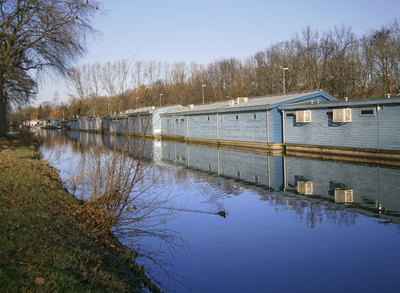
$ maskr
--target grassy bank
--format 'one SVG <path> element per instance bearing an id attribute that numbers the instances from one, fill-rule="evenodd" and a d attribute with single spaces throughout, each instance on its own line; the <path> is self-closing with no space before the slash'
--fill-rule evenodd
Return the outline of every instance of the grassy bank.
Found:
<path id="1" fill-rule="evenodd" d="M 34 146 L 19 139 L 9 137 L 0 139 L 0 292 L 140 292 L 142 283 L 147 280 L 133 262 L 129 254 L 109 232 L 96 236 L 91 233 L 96 225 L 97 218 L 94 211 L 80 209 L 81 203 L 62 186 L 57 170 L 47 165 L 40 157 Z"/>

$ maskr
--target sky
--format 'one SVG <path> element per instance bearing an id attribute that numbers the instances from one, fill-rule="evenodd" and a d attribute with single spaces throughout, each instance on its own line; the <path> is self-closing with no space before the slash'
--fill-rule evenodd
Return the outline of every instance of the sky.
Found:
<path id="1" fill-rule="evenodd" d="M 97 0 L 103 3 L 103 9 L 107 11 L 106 15 L 94 23 L 94 27 L 102 33 L 102 37 L 88 43 L 88 53 L 77 65 L 112 62 L 123 59 L 147 61 L 165 61 L 169 62 L 184 61 L 188 64 L 193 61 L 205 65 L 219 59 L 232 57 L 243 60 L 268 47 L 275 43 L 288 40 L 307 26 L 322 33 L 342 24 L 349 26 L 356 35 L 361 35 L 373 29 L 377 29 L 393 20 L 400 17 L 400 0 L 338 0 L 334 1 L 318 0 L 288 0 L 284 1 L 258 0 L 204 0 L 200 1 L 182 0 Z M 55 91 L 59 92 L 59 101 L 68 101 L 68 92 L 63 79 L 53 80 L 48 79 L 41 82 L 35 105 L 53 100 Z"/>

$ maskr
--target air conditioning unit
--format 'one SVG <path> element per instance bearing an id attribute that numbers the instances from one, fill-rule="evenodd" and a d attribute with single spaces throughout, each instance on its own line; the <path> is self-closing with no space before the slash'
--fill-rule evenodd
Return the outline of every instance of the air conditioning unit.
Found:
<path id="1" fill-rule="evenodd" d="M 234 106 L 235 104 L 235 100 L 229 100 L 228 103 L 229 106 Z"/>
<path id="2" fill-rule="evenodd" d="M 351 122 L 351 109 L 333 109 L 333 122 Z"/>
<path id="3" fill-rule="evenodd" d="M 310 110 L 307 110 L 303 111 L 296 111 L 296 122 L 299 123 L 306 123 L 311 122 L 311 112 Z"/>
<path id="4" fill-rule="evenodd" d="M 342 203 L 342 202 L 346 203 L 353 202 L 353 189 L 336 189 L 334 190 L 335 202 L 337 202 Z"/>
<path id="5" fill-rule="evenodd" d="M 238 98 L 237 99 L 237 104 L 245 103 L 248 102 L 248 98 L 246 97 L 240 97 Z"/>
<path id="6" fill-rule="evenodd" d="M 308 195 L 312 195 L 313 193 L 313 185 L 312 181 L 298 181 L 297 184 L 297 192 L 300 194 Z"/>
<path id="7" fill-rule="evenodd" d="M 189 109 L 193 109 L 194 108 L 194 104 L 189 104 L 188 107 Z"/>

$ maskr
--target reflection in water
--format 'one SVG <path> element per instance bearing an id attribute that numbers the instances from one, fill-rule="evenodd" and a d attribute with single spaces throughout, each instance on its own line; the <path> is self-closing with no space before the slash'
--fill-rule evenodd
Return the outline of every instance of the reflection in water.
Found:
<path id="1" fill-rule="evenodd" d="M 217 149 L 212 149 L 169 142 L 147 141 L 146 146 L 147 161 L 153 165 L 151 176 L 142 180 L 139 186 L 144 189 L 152 179 L 158 178 L 157 182 L 148 192 L 165 191 L 164 195 L 170 198 L 168 205 L 163 207 L 163 211 L 181 211 L 179 216 L 166 223 L 165 230 L 156 227 L 147 234 L 126 232 L 118 235 L 122 241 L 136 250 L 137 262 L 146 266 L 146 272 L 153 275 L 160 285 L 177 292 L 187 292 L 188 288 L 170 281 L 174 278 L 196 292 L 247 292 L 251 291 L 292 292 L 327 292 L 350 291 L 375 292 L 381 289 L 378 280 L 384 280 L 386 288 L 390 291 L 397 286 L 395 280 L 400 271 L 397 264 L 400 260 L 399 241 L 400 188 L 397 183 L 400 170 L 393 169 L 287 157 L 275 157 Z M 72 172 L 79 162 L 77 154 L 85 152 L 84 144 L 104 144 L 104 140 L 110 140 L 118 146 L 118 140 L 87 133 L 69 132 L 70 140 L 60 141 L 63 145 L 61 161 L 68 156 L 67 164 L 54 165 L 64 173 Z M 219 216 L 219 211 L 227 211 L 226 218 Z M 292 282 L 285 282 L 288 277 Z"/>
<path id="2" fill-rule="evenodd" d="M 162 289 L 164 285 L 158 281 L 162 276 L 179 282 L 178 278 L 167 271 L 170 264 L 162 253 L 144 244 L 144 242 L 157 240 L 167 247 L 171 254 L 187 250 L 187 245 L 177 232 L 165 228 L 165 224 L 171 219 L 179 215 L 180 209 L 160 209 L 171 200 L 160 185 L 164 167 L 154 165 L 153 153 L 146 141 L 142 152 L 143 141 L 135 140 L 125 140 L 120 137 L 112 137 L 89 134 L 71 133 L 72 138 L 78 136 L 82 140 L 69 139 L 65 136 L 60 136 L 61 132 L 45 130 L 45 140 L 42 146 L 41 150 L 53 165 L 67 172 L 70 177 L 66 178 L 62 176 L 71 192 L 80 198 L 90 199 L 87 203 L 91 205 L 105 201 L 107 205 L 101 206 L 106 213 L 111 214 L 116 221 L 113 226 L 113 234 L 123 243 L 128 246 L 137 265 L 144 268 L 146 275 Z M 126 200 L 123 196 L 123 192 L 130 192 L 130 198 Z M 104 230 L 104 226 L 98 226 L 99 233 Z M 112 201 L 108 200 L 108 194 L 113 197 Z M 148 155 L 144 158 L 140 158 L 142 154 Z"/>

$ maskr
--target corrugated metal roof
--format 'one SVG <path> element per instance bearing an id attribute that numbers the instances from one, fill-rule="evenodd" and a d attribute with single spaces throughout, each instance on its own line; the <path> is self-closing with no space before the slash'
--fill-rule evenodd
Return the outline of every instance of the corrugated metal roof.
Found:
<path id="1" fill-rule="evenodd" d="M 125 115 L 132 114 L 144 113 L 163 112 L 167 111 L 171 109 L 179 108 L 183 107 L 180 105 L 174 105 L 172 106 L 155 107 L 155 106 L 144 107 L 132 109 L 125 111 Z"/>
<path id="2" fill-rule="evenodd" d="M 249 98 L 247 102 L 237 104 L 237 99 L 242 99 L 240 98 L 234 99 L 235 103 L 231 105 L 229 100 L 212 103 L 209 104 L 199 105 L 186 106 L 179 109 L 172 110 L 163 114 L 173 114 L 201 112 L 206 112 L 218 110 L 226 110 L 242 108 L 262 106 L 269 106 L 292 100 L 306 96 L 322 92 L 322 90 L 314 90 L 310 91 L 294 92 L 292 93 L 280 94 L 265 96 Z"/>
<path id="3" fill-rule="evenodd" d="M 346 101 L 342 100 L 330 101 L 324 101 L 318 102 L 314 100 L 312 104 L 311 101 L 293 104 L 288 104 L 279 106 L 279 109 L 287 110 L 309 108 L 319 108 L 336 107 L 359 106 L 379 105 L 392 104 L 400 104 L 400 97 L 393 97 L 391 98 L 384 98 L 364 99 L 350 100 Z"/>

